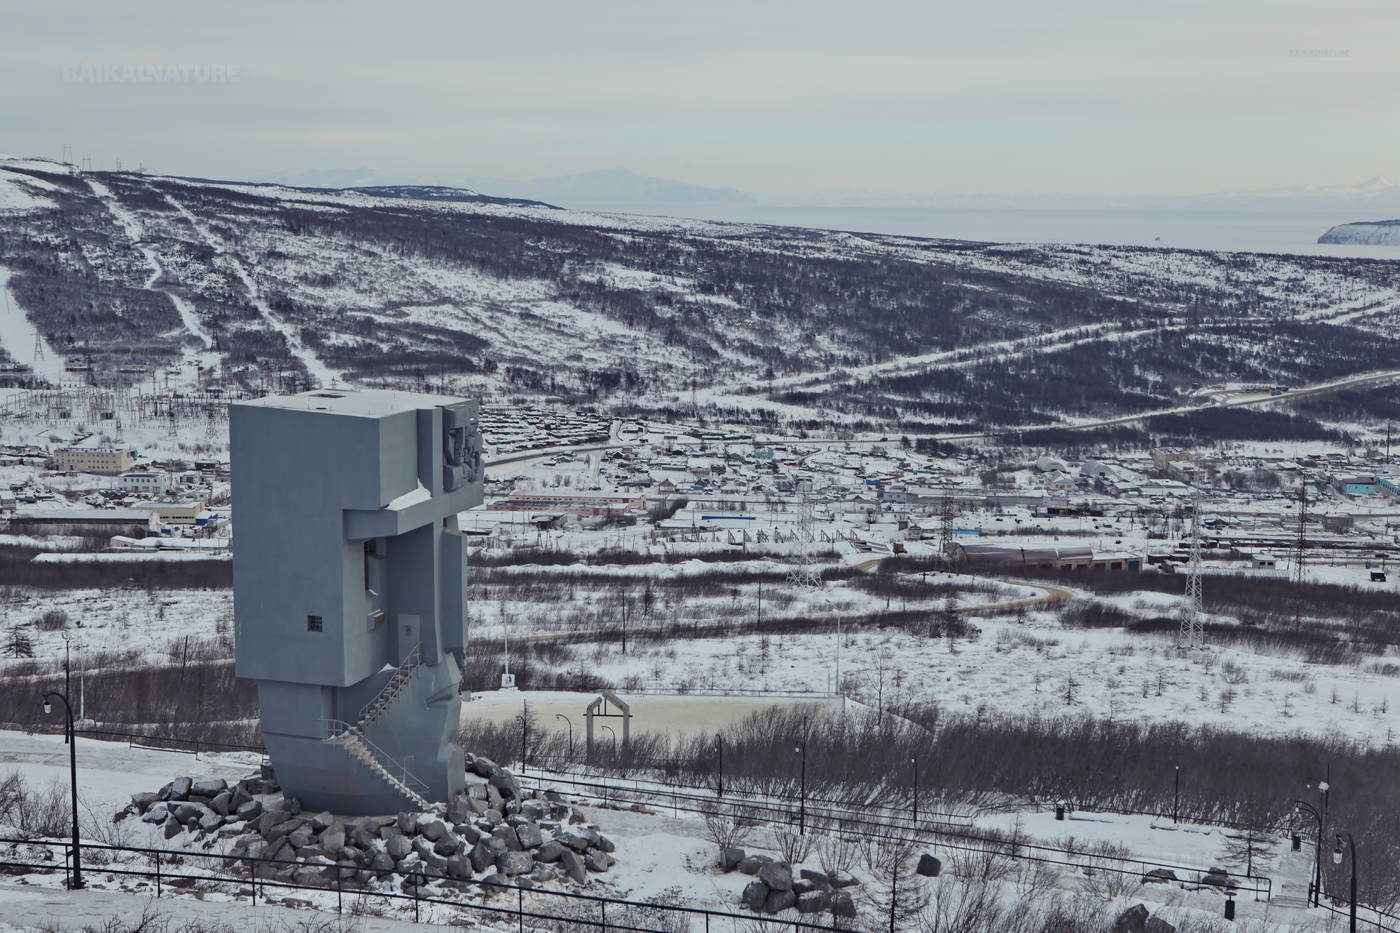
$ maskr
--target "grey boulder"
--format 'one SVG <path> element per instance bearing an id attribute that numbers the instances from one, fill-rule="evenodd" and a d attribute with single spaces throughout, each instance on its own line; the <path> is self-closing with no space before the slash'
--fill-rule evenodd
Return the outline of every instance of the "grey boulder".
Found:
<path id="1" fill-rule="evenodd" d="M 497 857 L 497 870 L 508 876 L 513 876 L 528 873 L 533 869 L 534 864 L 533 860 L 527 853 L 520 851 L 508 851 Z"/>
<path id="2" fill-rule="evenodd" d="M 396 862 L 402 860 L 407 857 L 412 850 L 412 846 L 407 836 L 400 835 L 396 835 L 388 838 L 385 842 L 386 851 Z"/>
<path id="3" fill-rule="evenodd" d="M 534 854 L 535 859 L 540 862 L 551 863 L 559 861 L 564 852 L 569 851 L 559 843 L 554 841 L 551 841 L 541 846 Z"/>
<path id="4" fill-rule="evenodd" d="M 759 867 L 757 874 L 758 879 L 764 882 L 771 891 L 790 891 L 793 884 L 791 869 L 786 863 L 771 861 L 765 863 Z"/>
<path id="5" fill-rule="evenodd" d="M 568 877 L 576 883 L 583 883 L 586 879 L 586 873 L 583 861 L 577 853 L 570 849 L 563 849 L 560 855 L 558 863 Z"/>
<path id="6" fill-rule="evenodd" d="M 925 853 L 921 855 L 916 867 L 916 873 L 925 877 L 938 877 L 941 873 L 941 860 L 929 853 Z"/>
<path id="7" fill-rule="evenodd" d="M 770 890 L 763 906 L 763 912 L 770 914 L 776 914 L 796 905 L 797 896 L 791 889 L 781 890 Z"/>
<path id="8" fill-rule="evenodd" d="M 1123 911 L 1116 919 L 1110 929 L 1112 933 L 1144 933 L 1146 924 L 1150 913 L 1144 904 L 1139 903 Z"/>
<path id="9" fill-rule="evenodd" d="M 543 844 L 543 839 L 539 827 L 532 823 L 524 823 L 514 828 L 520 846 L 524 849 L 530 849 L 537 848 Z"/>

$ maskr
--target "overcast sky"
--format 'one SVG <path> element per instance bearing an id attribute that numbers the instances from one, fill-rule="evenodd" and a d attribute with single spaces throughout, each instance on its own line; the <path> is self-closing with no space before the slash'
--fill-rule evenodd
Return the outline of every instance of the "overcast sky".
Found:
<path id="1" fill-rule="evenodd" d="M 60 156 L 66 143 L 102 168 L 143 163 L 165 172 L 227 177 L 362 166 L 445 181 L 464 175 L 546 176 L 613 167 L 803 201 L 840 188 L 889 194 L 956 191 L 1137 194 L 1342 183 L 1400 173 L 1400 3 L 1395 0 L 1157 0 L 982 0 L 956 3 L 933 0 L 705 0 L 527 0 L 488 4 L 464 0 L 204 3 L 91 0 L 0 2 L 0 152 Z M 144 81 L 113 66 L 160 67 L 164 80 Z"/>

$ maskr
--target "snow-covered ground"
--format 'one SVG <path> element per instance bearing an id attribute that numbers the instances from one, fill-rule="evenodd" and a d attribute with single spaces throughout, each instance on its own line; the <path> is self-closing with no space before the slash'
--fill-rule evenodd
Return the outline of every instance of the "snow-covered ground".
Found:
<path id="1" fill-rule="evenodd" d="M 74 589 L 51 591 L 22 591 L 0 601 L 0 629 L 9 630 L 11 625 L 28 623 L 48 611 L 65 612 L 69 621 L 66 629 L 46 630 L 36 626 L 30 631 L 36 658 L 51 659 L 63 657 L 66 634 L 71 642 L 90 651 L 129 652 L 146 663 L 168 663 L 171 644 L 188 636 L 198 641 L 215 639 L 232 633 L 233 608 L 232 593 L 229 589 L 153 590 L 134 588 Z M 83 668 L 81 649 L 74 663 L 75 671 Z"/>
<path id="2" fill-rule="evenodd" d="M 974 617 L 979 636 L 950 640 L 897 629 L 854 630 L 847 625 L 839 642 L 833 625 L 827 633 L 711 637 L 687 642 L 633 643 L 624 657 L 615 642 L 577 649 L 590 672 L 618 684 L 694 690 L 834 692 L 839 646 L 841 679 L 848 696 L 873 706 L 881 695 L 890 706 L 912 701 L 936 703 L 945 713 L 1106 719 L 1118 721 L 1204 725 L 1256 735 L 1306 734 L 1348 738 L 1362 744 L 1386 748 L 1400 741 L 1400 681 L 1385 665 L 1322 665 L 1289 654 L 1261 655 L 1236 646 L 1212 646 L 1200 657 L 1183 656 L 1176 648 L 1176 635 L 1130 633 L 1115 629 L 1064 629 L 1051 612 L 1031 611 L 1024 619 Z M 1161 594 L 1135 594 L 1117 598 L 1121 604 L 1163 604 Z M 563 724 L 544 722 L 544 727 L 563 730 Z M 520 711 L 517 698 L 510 714 Z"/>
<path id="3" fill-rule="evenodd" d="M 615 870 L 589 880 L 589 893 L 737 912 L 738 897 L 750 876 L 720 873 L 703 821 L 694 815 L 628 805 L 621 809 L 587 806 L 588 815 L 617 846 Z M 318 915 L 270 905 L 254 908 L 245 900 L 235 903 L 228 890 L 202 892 L 198 898 L 167 891 L 167 898 L 150 901 L 150 885 L 106 875 L 90 858 L 85 892 L 63 892 L 61 874 L 9 875 L 0 887 L 0 909 L 11 928 L 30 931 L 43 927 L 72 930 L 113 915 L 136 916 L 149 907 L 173 918 L 198 917 L 226 922 L 235 928 L 302 929 Z M 75 748 L 79 764 L 78 781 L 89 842 L 99 835 L 127 846 L 153 842 L 154 827 L 128 819 L 111 825 L 108 815 L 124 806 L 131 793 L 155 789 L 175 776 L 240 778 L 256 768 L 256 755 L 191 756 L 81 739 Z M 985 826 L 1019 830 L 1026 841 L 1061 846 L 1072 836 L 1077 850 L 1095 842 L 1111 842 L 1119 850 L 1158 863 L 1206 867 L 1228 861 L 1225 835 L 1215 828 L 1183 825 L 1142 817 L 1077 812 L 1065 823 L 1037 810 L 988 816 Z M 1034 884 L 1038 896 L 1087 896 L 1106 922 L 1138 900 L 1166 919 L 1219 917 L 1223 899 L 1217 888 L 1169 885 L 1126 885 L 1123 891 L 1106 892 L 1077 870 L 1056 867 Z M 32 788 L 66 785 L 68 753 L 59 737 L 0 732 L 0 775 L 16 770 Z M 931 900 L 956 896 L 966 885 L 976 888 L 985 869 L 977 859 L 934 847 L 946 864 L 939 878 L 910 879 Z M 1283 839 L 1275 839 L 1260 853 L 1253 868 L 1276 879 L 1275 896 L 1297 893 L 1287 882 L 1305 875 L 1307 866 L 1287 852 Z M 1237 904 L 1241 919 L 1266 921 L 1272 929 L 1287 929 L 1314 919 L 1303 909 L 1241 897 Z M 990 895 L 1008 900 L 1027 894 L 1030 864 L 1012 862 L 1011 873 L 991 882 Z M 387 908 L 388 918 L 362 918 L 353 928 L 372 932 L 406 930 L 407 905 Z M 852 870 L 872 891 L 873 901 L 857 895 L 862 915 L 879 916 L 877 880 L 857 861 Z M 772 832 L 761 827 L 746 842 L 747 851 L 778 855 Z M 322 910 L 334 910 L 336 894 L 301 891 L 295 897 Z M 428 925 L 472 917 L 470 912 L 439 908 L 423 917 Z M 820 867 L 815 850 L 802 865 Z M 179 837 L 159 846 L 179 845 Z"/>

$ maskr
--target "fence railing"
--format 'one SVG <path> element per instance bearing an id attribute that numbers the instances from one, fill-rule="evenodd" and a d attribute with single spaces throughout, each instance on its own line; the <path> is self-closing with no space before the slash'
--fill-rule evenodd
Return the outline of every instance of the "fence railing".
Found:
<path id="1" fill-rule="evenodd" d="M 1400 917 L 1392 913 L 1358 904 L 1357 916 L 1358 926 L 1362 924 L 1368 924 L 1374 929 L 1383 933 L 1400 933 Z M 1335 904 L 1324 898 L 1318 906 L 1336 916 L 1349 918 L 1350 910 L 1350 904 L 1344 901 Z"/>
<path id="2" fill-rule="evenodd" d="M 541 793 L 550 786 L 575 797 L 603 804 L 645 804 L 679 813 L 740 816 L 765 824 L 787 827 L 803 823 L 814 831 L 831 828 L 843 834 L 876 842 L 915 842 L 935 852 L 942 850 L 981 856 L 989 852 L 1009 858 L 1085 871 L 1146 878 L 1151 871 L 1164 869 L 1172 873 L 1177 883 L 1252 894 L 1256 899 L 1271 900 L 1273 883 L 1269 876 L 1251 873 L 1226 872 L 1223 885 L 1203 879 L 1220 876 L 1206 868 L 1150 859 L 1070 849 L 938 825 L 936 820 L 891 819 L 887 817 L 877 820 L 856 810 L 791 799 L 775 800 L 728 794 L 724 797 L 683 793 L 672 789 L 617 786 L 603 781 L 584 781 L 537 772 L 519 777 L 533 779 Z"/>
<path id="3" fill-rule="evenodd" d="M 559 923 L 630 933 L 668 933 L 689 928 L 689 921 L 703 922 L 706 933 L 792 930 L 796 933 L 846 929 L 833 916 L 831 924 L 641 901 L 499 883 L 480 879 L 460 879 L 415 869 L 410 876 L 425 883 L 405 891 L 374 888 L 342 879 L 340 870 L 334 871 L 335 881 L 320 886 L 275 878 L 274 874 L 289 868 L 321 868 L 298 862 L 254 857 L 90 843 L 83 843 L 84 874 L 140 878 L 154 883 L 157 898 L 196 885 L 235 885 L 234 891 L 223 892 L 236 899 L 246 896 L 256 907 L 260 893 L 266 902 L 269 890 L 334 892 L 337 913 L 347 912 L 346 897 L 379 899 L 388 904 L 411 905 L 415 922 L 419 922 L 424 905 L 437 905 L 516 923 L 520 926 Z M 72 846 L 67 842 L 0 838 L 0 867 L 10 872 L 68 873 Z M 444 884 L 465 893 L 475 891 L 482 899 L 475 901 L 445 896 L 446 892 L 422 893 L 427 883 Z M 201 862 L 215 866 L 214 870 L 198 870 Z"/>
<path id="4" fill-rule="evenodd" d="M 571 766 L 578 760 L 564 756 L 543 756 L 531 754 L 531 765 L 543 765 L 549 775 L 608 783 L 611 787 L 623 787 L 628 781 L 640 792 L 648 785 L 655 785 L 666 790 L 686 790 L 712 793 L 719 782 L 685 783 L 677 777 L 683 767 L 695 774 L 697 764 L 691 759 L 637 759 L 638 770 L 651 770 L 660 774 L 656 779 L 624 775 L 621 779 L 566 767 L 550 768 L 549 761 L 559 761 Z M 869 813 L 888 813 L 892 816 L 900 816 L 911 812 L 913 806 L 899 806 L 825 797 L 817 793 L 809 793 L 804 797 L 809 806 L 817 804 L 857 809 Z M 971 817 L 967 814 L 950 812 L 933 805 L 919 807 L 920 813 L 930 822 L 971 825 Z M 724 785 L 735 795 L 754 794 L 753 782 L 742 775 L 724 775 Z M 765 789 L 761 795 L 774 800 L 782 800 L 797 806 L 800 799 L 799 793 Z M 874 793 L 866 788 L 864 796 L 870 796 Z M 528 769 L 520 768 L 522 774 Z"/>
<path id="5" fill-rule="evenodd" d="M 163 736 L 110 730 L 77 728 L 75 732 L 78 736 L 97 740 L 125 742 L 132 747 L 142 747 L 165 751 L 178 751 L 195 753 L 244 752 L 256 753 L 265 757 L 267 753 L 264 746 L 201 740 L 192 738 Z M 46 722 L 36 723 L 5 723 L 0 726 L 33 734 L 51 734 L 60 735 L 66 732 L 66 726 Z"/>

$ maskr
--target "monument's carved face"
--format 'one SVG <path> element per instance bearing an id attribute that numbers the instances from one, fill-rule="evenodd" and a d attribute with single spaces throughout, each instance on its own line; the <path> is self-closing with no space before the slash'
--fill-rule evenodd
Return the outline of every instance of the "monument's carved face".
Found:
<path id="1" fill-rule="evenodd" d="M 444 410 L 443 486 L 447 492 L 481 479 L 483 470 L 481 458 L 481 441 L 476 422 L 463 411 L 449 408 Z"/>

